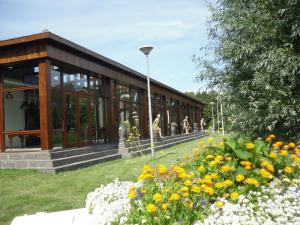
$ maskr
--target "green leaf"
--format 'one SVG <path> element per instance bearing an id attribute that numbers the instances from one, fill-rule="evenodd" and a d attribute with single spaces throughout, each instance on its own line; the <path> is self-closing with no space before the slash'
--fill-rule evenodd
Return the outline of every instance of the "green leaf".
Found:
<path id="1" fill-rule="evenodd" d="M 240 174 L 245 175 L 247 174 L 247 172 L 243 167 L 239 166 L 238 167 L 236 170 L 236 174 Z"/>
<path id="2" fill-rule="evenodd" d="M 246 160 L 250 159 L 252 156 L 252 154 L 250 152 L 242 150 L 235 150 L 236 155 L 239 159 Z"/>

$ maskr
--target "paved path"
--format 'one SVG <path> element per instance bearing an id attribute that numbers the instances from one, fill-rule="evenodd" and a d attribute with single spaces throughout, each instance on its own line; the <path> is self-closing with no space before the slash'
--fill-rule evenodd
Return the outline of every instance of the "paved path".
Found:
<path id="1" fill-rule="evenodd" d="M 35 214 L 36 215 L 26 215 L 17 217 L 12 221 L 11 225 L 92 225 L 92 217 L 88 212 L 86 208 L 82 208 L 80 209 L 70 210 L 57 212 L 49 213 L 40 212 Z"/>

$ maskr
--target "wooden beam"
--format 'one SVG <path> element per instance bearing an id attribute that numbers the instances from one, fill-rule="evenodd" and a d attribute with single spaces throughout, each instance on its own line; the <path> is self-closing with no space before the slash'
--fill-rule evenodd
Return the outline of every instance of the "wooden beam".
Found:
<path id="1" fill-rule="evenodd" d="M 42 150 L 49 150 L 53 148 L 53 142 L 52 119 L 52 112 L 51 89 L 51 65 L 50 61 L 46 59 L 46 60 L 41 61 L 39 64 L 39 93 L 40 115 L 40 130 L 41 146 Z"/>
<path id="2" fill-rule="evenodd" d="M 5 150 L 5 138 L 4 133 L 5 129 L 4 125 L 4 94 L 2 90 L 3 90 L 3 74 L 1 68 L 0 69 L 0 152 L 4 152 Z"/>
<path id="3" fill-rule="evenodd" d="M 163 125 L 164 129 L 163 132 L 164 136 L 167 136 L 168 134 L 168 124 L 167 117 L 166 102 L 166 96 L 162 96 L 162 110 L 164 121 L 163 120 L 164 126 Z"/>
<path id="4" fill-rule="evenodd" d="M 116 126 L 115 122 L 117 121 L 115 117 L 116 117 L 115 110 L 115 100 L 116 102 L 115 95 L 115 81 L 110 79 L 106 84 L 108 89 L 108 98 L 107 111 L 108 115 L 107 120 L 107 130 L 108 142 L 112 142 L 115 141 L 117 136 L 116 131 Z"/>

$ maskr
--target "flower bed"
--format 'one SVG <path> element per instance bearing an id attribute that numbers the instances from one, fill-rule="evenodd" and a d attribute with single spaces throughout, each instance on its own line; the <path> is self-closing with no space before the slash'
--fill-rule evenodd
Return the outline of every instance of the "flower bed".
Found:
<path id="1" fill-rule="evenodd" d="M 295 143 L 284 144 L 279 141 L 275 141 L 275 135 L 269 135 L 265 141 L 258 139 L 252 142 L 241 139 L 227 139 L 213 145 L 213 139 L 209 138 L 207 143 L 199 141 L 199 148 L 195 149 L 193 155 L 168 168 L 162 165 L 153 168 L 149 165 L 144 166 L 141 174 L 138 178 L 138 183 L 116 181 L 95 191 L 88 195 L 87 206 L 95 217 L 96 224 L 214 224 L 297 224 L 299 220 L 299 184 L 294 179 L 299 177 L 300 149 L 296 148 Z M 295 183 L 286 183 L 291 180 Z M 276 205 L 276 210 L 271 209 Z"/>

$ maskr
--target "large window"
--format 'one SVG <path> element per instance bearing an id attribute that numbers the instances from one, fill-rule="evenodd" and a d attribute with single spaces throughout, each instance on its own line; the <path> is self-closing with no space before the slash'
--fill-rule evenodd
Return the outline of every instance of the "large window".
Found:
<path id="1" fill-rule="evenodd" d="M 140 90 L 136 88 L 127 86 L 126 85 L 121 83 L 117 83 L 116 88 L 117 109 L 118 115 L 118 123 L 119 125 L 123 123 L 129 123 L 135 130 L 136 135 L 140 134 L 141 128 L 141 109 L 140 94 Z"/>
<path id="2" fill-rule="evenodd" d="M 107 106 L 107 98 L 105 88 L 105 81 L 104 79 L 91 76 L 90 79 L 90 90 L 91 96 L 93 100 L 91 101 L 92 115 L 92 139 L 94 143 L 106 143 L 107 141 L 107 110 L 106 112 Z"/>
<path id="3" fill-rule="evenodd" d="M 4 69 L 3 79 L 4 89 L 3 95 L 4 103 L 4 119 L 5 133 L 4 131 L 6 148 L 40 147 L 40 139 L 39 131 L 40 127 L 39 110 L 39 91 L 38 87 L 39 79 L 38 73 L 39 71 L 37 65 L 27 65 L 29 66 L 9 67 Z"/>

